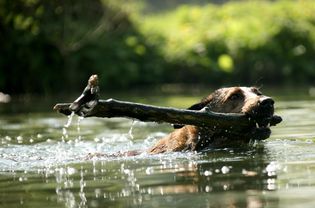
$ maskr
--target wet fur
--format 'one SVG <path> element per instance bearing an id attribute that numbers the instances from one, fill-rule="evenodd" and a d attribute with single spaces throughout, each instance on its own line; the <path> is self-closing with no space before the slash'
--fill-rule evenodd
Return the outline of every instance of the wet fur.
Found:
<path id="1" fill-rule="evenodd" d="M 148 151 L 148 153 L 153 154 L 177 151 L 201 151 L 208 148 L 220 148 L 247 144 L 252 138 L 250 132 L 245 132 L 244 135 L 233 135 L 232 133 L 228 133 L 224 131 L 218 131 L 213 128 L 215 127 L 202 128 L 190 125 L 183 126 L 176 126 L 179 128 L 160 140 L 152 147 Z M 200 110 L 205 108 L 210 111 L 225 113 L 242 113 L 250 115 L 254 117 L 267 117 L 273 115 L 273 105 L 274 101 L 269 97 L 265 96 L 255 87 L 231 87 L 229 88 L 222 88 L 217 90 L 189 108 L 191 110 Z M 266 132 L 262 139 L 268 138 L 270 136 L 270 132 Z"/>

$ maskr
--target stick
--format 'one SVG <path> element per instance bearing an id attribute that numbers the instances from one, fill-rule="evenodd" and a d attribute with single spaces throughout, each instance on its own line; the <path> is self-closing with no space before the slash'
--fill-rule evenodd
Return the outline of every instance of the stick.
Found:
<path id="1" fill-rule="evenodd" d="M 207 111 L 206 108 L 200 111 L 187 110 L 167 107 L 161 107 L 130 102 L 121 101 L 113 99 L 103 100 L 98 100 L 98 95 L 97 76 L 93 74 L 90 78 L 87 86 L 80 97 L 73 103 L 60 103 L 55 105 L 54 109 L 66 115 L 70 115 L 72 111 L 81 116 L 86 117 L 105 117 L 109 118 L 116 117 L 125 117 L 135 119 L 142 121 L 151 121 L 160 123 L 165 122 L 173 124 L 192 125 L 203 127 L 214 127 L 217 129 L 233 129 L 233 131 L 240 131 L 245 128 L 254 124 L 245 114 L 226 113 L 228 114 Z M 273 116 L 269 121 L 270 125 L 275 125 L 281 122 L 281 117 L 277 116 Z"/>
<path id="2" fill-rule="evenodd" d="M 246 115 L 240 114 L 226 114 L 202 111 L 195 111 L 164 107 L 161 107 L 136 103 L 121 101 L 113 99 L 106 100 L 99 100 L 97 104 L 90 111 L 82 112 L 77 112 L 78 115 L 85 117 L 105 117 L 109 118 L 116 117 L 121 117 L 134 118 L 144 122 L 152 121 L 160 123 L 165 122 L 175 124 L 187 124 L 199 126 L 208 126 L 210 125 L 215 126 L 226 127 L 235 125 L 244 126 L 249 126 L 249 121 Z M 69 103 L 65 103 L 63 104 L 58 104 L 53 108 L 61 113 L 62 113 L 67 115 L 71 113 L 69 108 L 71 104 Z"/>

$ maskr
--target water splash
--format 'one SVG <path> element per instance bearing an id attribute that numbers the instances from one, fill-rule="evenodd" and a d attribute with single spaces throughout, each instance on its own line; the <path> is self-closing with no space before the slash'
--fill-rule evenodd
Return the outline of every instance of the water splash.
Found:
<path id="1" fill-rule="evenodd" d="M 134 139 L 133 132 L 134 127 L 137 122 L 138 121 L 133 120 L 130 128 L 128 132 L 128 136 L 132 141 Z"/>
<path id="2" fill-rule="evenodd" d="M 78 138 L 76 139 L 76 143 L 77 142 L 81 141 L 81 137 L 82 139 L 81 134 L 81 130 L 80 126 L 81 122 L 84 118 L 84 117 L 79 116 L 77 120 L 77 128 Z"/>
<path id="3" fill-rule="evenodd" d="M 65 126 L 62 130 L 62 138 L 61 136 L 62 140 L 63 143 L 66 141 L 64 140 L 68 138 L 67 128 L 66 130 Z"/>
<path id="4" fill-rule="evenodd" d="M 68 120 L 67 122 L 62 129 L 62 142 L 65 142 L 65 139 L 68 139 L 69 136 L 67 130 L 70 126 L 72 122 L 73 118 L 73 116 L 76 114 L 73 112 L 68 116 Z"/>
<path id="5" fill-rule="evenodd" d="M 84 179 L 84 173 L 82 167 L 81 170 L 80 174 L 81 178 L 79 184 L 80 182 L 80 189 L 79 196 L 81 200 L 80 205 L 80 207 L 85 206 L 87 202 L 87 199 L 85 195 L 84 188 L 86 187 L 86 183 Z"/>
<path id="6" fill-rule="evenodd" d="M 70 124 L 71 125 L 73 118 L 73 117 L 75 114 L 76 113 L 72 111 L 72 112 L 68 117 L 68 121 L 67 122 L 64 126 L 65 128 L 69 128 Z"/>

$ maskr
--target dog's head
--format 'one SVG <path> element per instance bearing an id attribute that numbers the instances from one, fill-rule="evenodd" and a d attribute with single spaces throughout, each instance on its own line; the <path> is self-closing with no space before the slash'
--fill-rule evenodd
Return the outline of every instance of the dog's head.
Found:
<path id="1" fill-rule="evenodd" d="M 243 113 L 248 114 L 253 116 L 262 117 L 269 116 L 273 115 L 274 109 L 274 103 L 273 99 L 262 94 L 257 88 L 253 87 L 231 87 L 227 88 L 222 88 L 217 90 L 204 99 L 199 103 L 193 105 L 188 109 L 195 110 L 200 110 L 205 107 L 214 112 L 227 113 Z"/>
<path id="2" fill-rule="evenodd" d="M 206 107 L 210 111 L 224 113 L 243 113 L 247 115 L 253 121 L 253 125 L 249 127 L 251 131 L 255 132 L 254 139 L 265 139 L 269 137 L 271 133 L 269 126 L 274 113 L 274 100 L 271 98 L 262 94 L 258 88 L 252 87 L 231 87 L 227 88 L 222 88 L 217 90 L 204 99 L 200 102 L 195 104 L 188 109 L 193 110 L 200 110 Z"/>

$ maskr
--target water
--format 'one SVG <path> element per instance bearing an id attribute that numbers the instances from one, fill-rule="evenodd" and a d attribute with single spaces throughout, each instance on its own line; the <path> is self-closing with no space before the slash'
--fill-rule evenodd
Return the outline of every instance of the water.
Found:
<path id="1" fill-rule="evenodd" d="M 124 119 L 106 119 L 90 118 L 84 119 L 74 116 L 69 118 L 55 113 L 34 113 L 7 115 L 1 115 L 0 123 L 0 207 L 165 207 L 309 207 L 315 207 L 315 101 L 276 101 L 276 113 L 281 115 L 284 121 L 273 129 L 272 137 L 250 148 L 217 150 L 205 153 L 170 153 L 150 156 L 145 153 L 132 157 L 89 157 L 90 153 L 113 153 L 130 150 L 144 150 L 173 129 L 167 124 L 146 123 Z"/>

